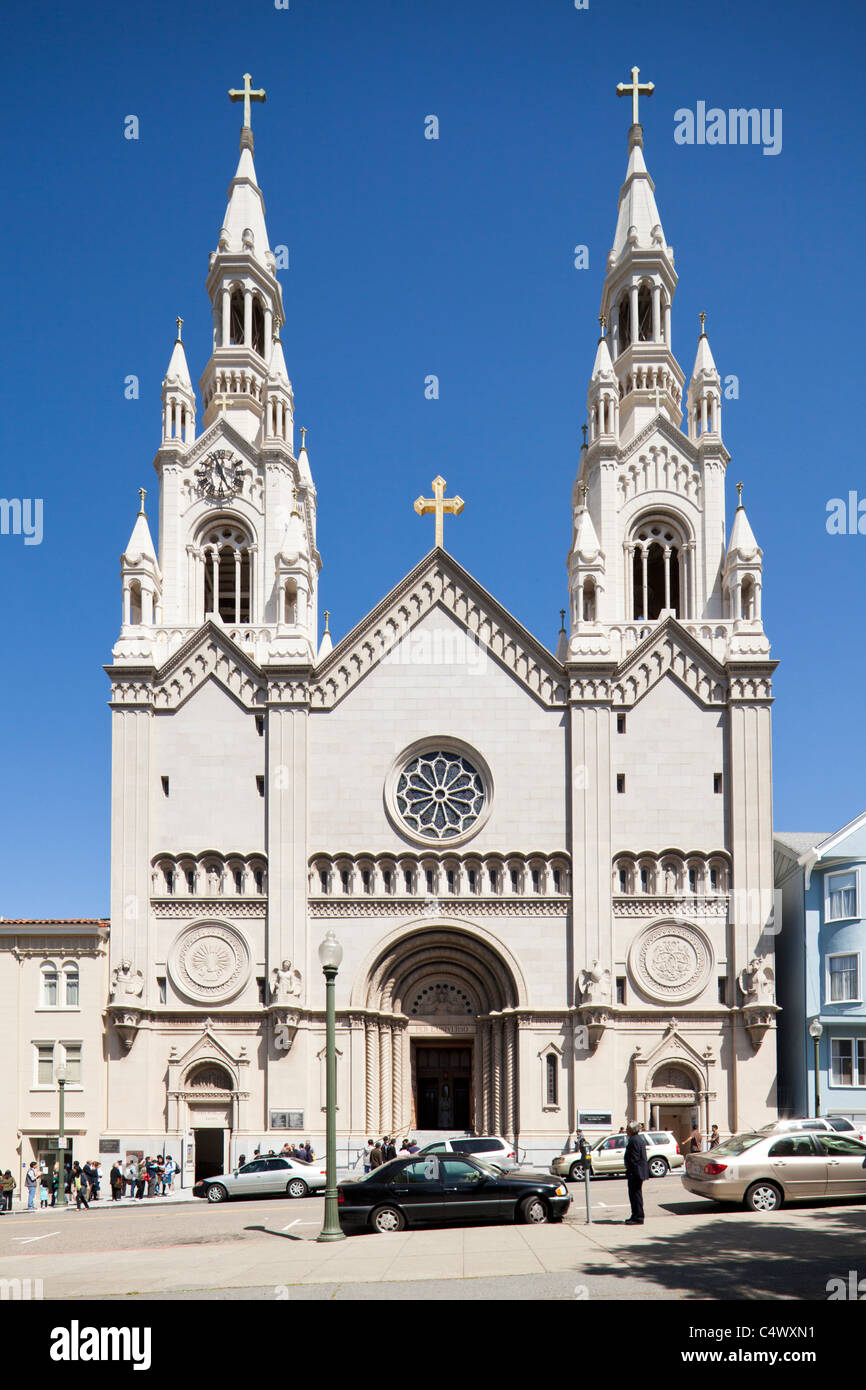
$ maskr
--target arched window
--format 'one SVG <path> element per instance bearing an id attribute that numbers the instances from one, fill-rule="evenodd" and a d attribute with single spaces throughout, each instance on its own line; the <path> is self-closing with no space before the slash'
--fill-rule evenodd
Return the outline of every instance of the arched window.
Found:
<path id="1" fill-rule="evenodd" d="M 250 560 L 248 535 L 238 526 L 224 521 L 208 530 L 202 540 L 204 559 L 204 607 L 205 617 L 217 612 L 224 622 L 245 624 L 251 622 L 250 595 Z"/>
<path id="2" fill-rule="evenodd" d="M 652 294 L 650 288 L 645 285 L 641 285 L 638 292 L 638 335 L 639 341 L 652 341 Z"/>
<path id="3" fill-rule="evenodd" d="M 584 582 L 583 587 L 583 620 L 588 623 L 595 622 L 596 618 L 596 589 L 595 580 L 591 577 L 587 577 Z"/>
<path id="4" fill-rule="evenodd" d="M 56 966 L 47 962 L 41 969 L 41 1007 L 56 1007 L 58 1003 L 58 972 Z"/>
<path id="5" fill-rule="evenodd" d="M 76 963 L 65 963 L 63 967 L 63 1002 L 66 1007 L 79 1008 L 79 971 Z"/>
<path id="6" fill-rule="evenodd" d="M 259 354 L 264 356 L 264 312 L 262 301 L 255 296 L 252 307 L 252 348 Z"/>
<path id="7" fill-rule="evenodd" d="M 752 620 L 755 616 L 755 583 L 754 578 L 750 575 L 746 575 L 742 581 L 741 590 L 741 610 L 742 618 L 746 620 Z"/>
<path id="8" fill-rule="evenodd" d="M 242 290 L 236 287 L 232 290 L 230 298 L 230 345 L 243 345 L 244 339 L 244 296 Z"/>
<path id="9" fill-rule="evenodd" d="M 548 1053 L 545 1060 L 546 1073 L 545 1078 L 545 1102 L 547 1106 L 558 1106 L 558 1071 L 557 1067 L 558 1059 L 555 1053 Z"/>
<path id="10" fill-rule="evenodd" d="M 298 613 L 299 615 L 297 586 L 294 580 L 287 580 L 285 584 L 284 595 L 284 621 L 288 624 L 292 625 L 298 623 Z"/>
<path id="11" fill-rule="evenodd" d="M 618 350 L 620 354 L 630 345 L 631 339 L 630 310 L 629 297 L 626 293 L 619 303 L 618 312 Z"/>
<path id="12" fill-rule="evenodd" d="M 656 620 L 664 609 L 672 610 L 677 617 L 684 617 L 680 580 L 683 539 L 678 530 L 672 523 L 662 520 L 650 520 L 639 525 L 632 538 L 633 556 L 632 565 L 633 619 L 642 621 Z"/>
<path id="13" fill-rule="evenodd" d="M 141 586 L 139 581 L 135 580 L 130 583 L 130 623 L 134 625 L 142 623 L 142 603 Z"/>

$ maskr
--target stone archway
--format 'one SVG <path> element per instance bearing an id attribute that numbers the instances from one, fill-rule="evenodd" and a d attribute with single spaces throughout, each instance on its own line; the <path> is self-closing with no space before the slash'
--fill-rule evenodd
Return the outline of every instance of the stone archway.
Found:
<path id="1" fill-rule="evenodd" d="M 385 946 L 370 964 L 363 990 L 365 1041 L 365 1119 L 368 1133 L 402 1133 L 410 1129 L 427 1128 L 418 1121 L 436 1116 L 439 1121 L 430 1128 L 467 1129 L 515 1138 L 518 1130 L 518 1034 L 516 1009 L 519 1002 L 519 986 L 512 969 L 492 944 L 467 929 L 448 924 L 421 926 Z M 419 1093 L 419 1063 L 426 1090 L 423 1098 Z M 433 1099 L 431 1087 L 438 1086 L 438 1100 Z"/>

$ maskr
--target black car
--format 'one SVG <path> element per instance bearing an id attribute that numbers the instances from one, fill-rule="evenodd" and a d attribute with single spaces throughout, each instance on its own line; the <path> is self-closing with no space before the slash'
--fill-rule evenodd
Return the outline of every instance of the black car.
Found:
<path id="1" fill-rule="evenodd" d="M 394 1159 L 358 1179 L 348 1179 L 338 1184 L 338 1208 L 341 1228 L 347 1233 L 370 1229 L 382 1233 L 402 1230 L 407 1225 L 455 1222 L 459 1223 L 520 1221 L 531 1224 L 562 1220 L 572 1200 L 563 1182 L 548 1175 L 509 1172 L 475 1158 L 453 1154 L 430 1154 Z"/>

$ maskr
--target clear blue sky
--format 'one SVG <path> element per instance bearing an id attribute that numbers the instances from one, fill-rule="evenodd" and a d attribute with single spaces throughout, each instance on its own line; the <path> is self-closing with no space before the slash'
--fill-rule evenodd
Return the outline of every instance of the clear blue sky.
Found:
<path id="1" fill-rule="evenodd" d="M 322 601 L 338 637 L 356 623 L 429 549 L 432 527 L 410 505 L 438 471 L 468 504 L 446 539 L 455 556 L 539 638 L 553 647 L 565 595 L 570 506 L 604 267 L 625 168 L 629 105 L 613 93 L 635 62 L 657 90 L 642 109 L 648 163 L 679 275 L 672 343 L 688 375 L 703 308 L 719 372 L 740 377 L 740 399 L 725 406 L 730 518 L 738 478 L 765 558 L 764 615 L 776 658 L 775 826 L 832 830 L 863 810 L 863 636 L 866 536 L 827 536 L 826 500 L 866 486 L 859 436 L 863 363 L 852 349 L 863 318 L 863 95 L 857 72 L 866 26 L 860 7 L 844 4 L 593 1 L 581 12 L 568 0 L 291 0 L 291 5 L 212 3 L 17 8 L 5 18 L 4 132 L 3 496 L 44 498 L 43 545 L 0 536 L 4 656 L 0 916 L 87 915 L 108 912 L 110 724 L 104 671 L 120 622 L 119 562 L 144 484 L 153 519 L 161 385 L 179 313 L 196 382 L 210 350 L 210 315 L 204 285 L 237 156 L 239 110 L 225 96 L 248 69 L 269 98 L 253 115 L 271 242 L 287 244 L 285 353 L 318 487 Z M 674 144 L 674 111 L 707 105 L 783 108 L 783 151 Z M 123 400 L 125 374 L 140 376 L 140 400 Z M 590 247 L 590 270 L 573 269 L 572 247 Z M 440 117 L 439 142 L 423 139 L 424 116 Z M 125 115 L 140 117 L 140 140 L 123 139 Z M 424 400 L 426 374 L 440 376 L 440 400 Z"/>

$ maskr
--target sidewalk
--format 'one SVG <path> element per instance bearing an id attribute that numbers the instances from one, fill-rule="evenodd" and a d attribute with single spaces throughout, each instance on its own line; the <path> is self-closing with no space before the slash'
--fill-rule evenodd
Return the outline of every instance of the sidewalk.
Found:
<path id="1" fill-rule="evenodd" d="M 193 1197 L 191 1188 L 187 1189 L 179 1189 L 165 1196 L 138 1199 L 125 1197 L 116 1203 L 109 1195 L 107 1201 L 101 1194 L 98 1200 L 89 1202 L 89 1210 L 114 1209 L 136 1205 L 144 1206 L 171 1205 L 190 1202 L 199 1202 L 203 1200 Z M 4 1215 L 20 1215 L 38 1211 L 63 1210 L 57 1206 L 41 1208 L 38 1202 L 32 1208 L 28 1208 L 26 1198 L 20 1199 L 16 1197 L 13 1201 L 12 1211 Z M 67 1208 L 76 1209 L 75 1197 L 67 1194 Z"/>

